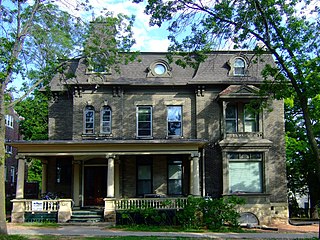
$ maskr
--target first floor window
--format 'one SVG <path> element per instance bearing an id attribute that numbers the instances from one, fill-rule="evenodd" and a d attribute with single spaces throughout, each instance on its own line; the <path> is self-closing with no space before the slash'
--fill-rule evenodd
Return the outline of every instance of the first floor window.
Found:
<path id="1" fill-rule="evenodd" d="M 252 153 L 246 153 L 228 152 L 227 156 L 229 163 L 229 192 L 232 193 L 240 192 L 253 193 L 259 193 L 263 192 L 263 154 L 258 152 Z"/>
<path id="2" fill-rule="evenodd" d="M 104 106 L 101 111 L 101 133 L 110 134 L 111 134 L 111 126 L 112 112 L 110 107 L 108 106 Z"/>
<path id="3" fill-rule="evenodd" d="M 13 183 L 15 182 L 15 168 L 13 165 L 10 170 L 10 182 Z"/>
<path id="4" fill-rule="evenodd" d="M 137 194 L 138 196 L 142 196 L 145 194 L 151 194 L 152 192 L 152 161 L 149 159 L 145 160 L 142 160 L 138 161 L 137 170 Z"/>
<path id="5" fill-rule="evenodd" d="M 93 106 L 86 106 L 84 116 L 84 132 L 87 134 L 93 134 L 94 132 L 94 115 L 95 111 Z"/>
<path id="6" fill-rule="evenodd" d="M 138 106 L 137 109 L 137 136 L 140 137 L 151 137 L 152 135 L 152 107 L 150 106 Z"/>
<path id="7" fill-rule="evenodd" d="M 167 116 L 168 132 L 168 136 L 182 136 L 182 107 L 180 106 L 168 106 L 167 109 Z"/>
<path id="8" fill-rule="evenodd" d="M 168 161 L 168 194 L 171 195 L 182 195 L 182 161 L 180 160 L 175 160 L 173 159 Z"/>
<path id="9" fill-rule="evenodd" d="M 71 176 L 72 168 L 71 161 L 69 161 L 66 159 L 57 159 L 56 164 L 56 183 L 63 184 L 70 184 L 71 182 Z"/>
<path id="10" fill-rule="evenodd" d="M 4 174 L 5 178 L 6 183 L 8 181 L 7 170 L 7 166 L 4 167 L 4 172 L 5 176 Z"/>

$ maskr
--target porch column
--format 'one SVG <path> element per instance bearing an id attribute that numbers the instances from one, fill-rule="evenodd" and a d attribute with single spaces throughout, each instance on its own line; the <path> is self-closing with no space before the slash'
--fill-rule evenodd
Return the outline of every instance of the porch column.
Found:
<path id="1" fill-rule="evenodd" d="M 114 198 L 115 194 L 115 190 L 114 175 L 115 177 L 114 164 L 115 160 L 114 156 L 107 156 L 108 160 L 108 165 L 107 182 L 107 198 Z"/>
<path id="2" fill-rule="evenodd" d="M 79 161 L 73 161 L 73 199 L 75 208 L 80 206 L 80 201 L 79 197 L 80 193 L 80 168 L 81 162 Z"/>
<path id="3" fill-rule="evenodd" d="M 41 193 L 44 194 L 47 192 L 47 166 L 48 162 L 49 161 L 45 160 L 40 161 L 42 162 L 42 178 Z"/>
<path id="4" fill-rule="evenodd" d="M 192 186 L 192 191 L 190 191 L 192 195 L 196 196 L 200 196 L 200 172 L 199 161 L 199 157 L 198 153 L 192 155 L 191 164 L 192 173 L 191 174 L 191 183 L 193 184 L 189 184 Z"/>
<path id="5" fill-rule="evenodd" d="M 24 187 L 25 169 L 25 156 L 18 155 L 17 157 L 18 159 L 18 173 L 17 180 L 16 195 L 16 199 L 23 199 L 24 197 Z"/>
<path id="6" fill-rule="evenodd" d="M 120 186 L 119 181 L 120 177 L 119 172 L 120 165 L 120 161 L 121 160 L 117 159 L 115 161 L 114 171 L 115 177 L 114 176 L 115 186 L 114 185 L 115 193 L 115 197 L 118 198 L 120 197 L 120 188 L 119 190 Z"/>

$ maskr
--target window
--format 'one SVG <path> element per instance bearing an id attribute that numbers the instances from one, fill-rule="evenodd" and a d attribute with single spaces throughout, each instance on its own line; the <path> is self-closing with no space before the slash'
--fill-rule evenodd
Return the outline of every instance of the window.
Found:
<path id="1" fill-rule="evenodd" d="M 226 132 L 230 133 L 237 132 L 237 125 L 238 121 L 237 120 L 237 108 L 235 104 L 228 104 L 226 110 Z"/>
<path id="2" fill-rule="evenodd" d="M 107 134 L 111 134 L 111 129 L 112 111 L 110 107 L 108 106 L 104 106 L 101 111 L 101 133 Z"/>
<path id="3" fill-rule="evenodd" d="M 5 145 L 5 150 L 7 154 L 12 154 L 12 146 L 8 145 Z"/>
<path id="4" fill-rule="evenodd" d="M 9 115 L 5 115 L 5 125 L 8 127 L 13 128 L 13 116 Z"/>
<path id="5" fill-rule="evenodd" d="M 168 194 L 171 195 L 182 195 L 182 161 L 180 160 L 169 160 L 168 163 Z"/>
<path id="6" fill-rule="evenodd" d="M 182 136 L 182 107 L 180 106 L 168 106 L 167 108 L 167 112 L 168 136 Z"/>
<path id="7" fill-rule="evenodd" d="M 258 123 L 257 114 L 246 107 L 246 105 L 245 104 L 244 111 L 244 131 L 247 132 L 257 132 L 258 130 L 257 121 Z"/>
<path id="8" fill-rule="evenodd" d="M 93 134 L 94 132 L 94 115 L 95 111 L 93 106 L 88 106 L 85 108 L 84 125 L 84 132 L 87 134 Z"/>
<path id="9" fill-rule="evenodd" d="M 152 135 L 152 107 L 150 106 L 138 106 L 137 109 L 137 137 L 151 137 Z"/>
<path id="10" fill-rule="evenodd" d="M 255 152 L 256 153 L 244 153 L 228 152 L 227 156 L 229 163 L 229 192 L 232 193 L 240 192 L 255 193 L 259 193 L 263 192 L 263 179 L 262 162 L 262 158 L 263 154 Z"/>
<path id="11" fill-rule="evenodd" d="M 172 70 L 168 63 L 166 61 L 159 59 L 149 65 L 148 70 L 147 77 L 155 77 L 168 78 L 172 76 L 171 70 L 172 72 Z"/>
<path id="12" fill-rule="evenodd" d="M 241 58 L 236 58 L 234 61 L 234 75 L 237 76 L 241 76 L 245 75 L 245 61 Z"/>
<path id="13" fill-rule="evenodd" d="M 93 56 L 90 60 L 89 58 L 90 66 L 90 71 L 94 73 L 102 73 L 106 72 L 106 60 L 103 56 L 99 56 Z"/>
<path id="14" fill-rule="evenodd" d="M 71 182 L 71 175 L 72 169 L 71 162 L 66 159 L 57 159 L 56 164 L 56 183 L 61 184 L 70 184 Z"/>
<path id="15" fill-rule="evenodd" d="M 10 182 L 13 183 L 15 182 L 15 167 L 13 166 L 11 166 L 10 173 Z"/>
<path id="16" fill-rule="evenodd" d="M 247 104 L 237 103 L 229 103 L 226 108 L 225 112 L 226 130 L 227 133 L 244 132 L 255 132 L 259 131 L 259 125 L 258 127 L 259 119 L 258 114 L 253 110 L 249 109 Z"/>
<path id="17" fill-rule="evenodd" d="M 137 169 L 137 194 L 138 196 L 142 196 L 145 194 L 151 194 L 153 186 L 152 185 L 152 163 L 151 159 L 148 159 L 144 160 L 138 160 Z"/>

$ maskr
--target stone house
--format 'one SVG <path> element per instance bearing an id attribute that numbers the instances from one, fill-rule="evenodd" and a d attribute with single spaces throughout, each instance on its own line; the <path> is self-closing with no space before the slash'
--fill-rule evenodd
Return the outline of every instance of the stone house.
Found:
<path id="1" fill-rule="evenodd" d="M 246 199 L 246 205 L 241 208 L 242 212 L 248 213 L 257 218 L 260 224 L 269 224 L 277 220 L 286 221 L 288 216 L 286 189 L 284 124 L 283 102 L 269 99 L 268 108 L 259 112 L 250 110 L 249 103 L 253 100 L 258 99 L 257 92 L 263 81 L 261 71 L 266 64 L 274 64 L 271 54 L 256 56 L 251 51 L 218 51 L 208 54 L 207 59 L 195 69 L 190 67 L 183 68 L 167 61 L 166 53 L 141 53 L 138 60 L 120 67 L 120 73 L 100 65 L 89 66 L 84 58 L 73 60 L 64 74 L 58 73 L 51 83 L 51 90 L 54 96 L 49 105 L 49 141 L 15 142 L 12 146 L 19 148 L 19 159 L 22 167 L 26 157 L 41 158 L 43 165 L 42 192 L 59 192 L 64 194 L 60 204 L 59 221 L 66 221 L 71 217 L 73 209 L 99 206 L 104 208 L 105 221 L 114 221 L 114 213 L 123 206 L 123 199 L 130 200 L 134 203 L 151 199 L 155 203 L 163 199 L 179 199 L 189 195 L 200 196 L 225 197 L 232 195 L 240 196 Z M 13 221 L 23 221 L 23 211 L 31 211 L 24 200 L 23 185 L 18 183 L 17 198 L 14 202 Z M 72 210 L 70 204 L 69 200 L 73 202 Z"/>

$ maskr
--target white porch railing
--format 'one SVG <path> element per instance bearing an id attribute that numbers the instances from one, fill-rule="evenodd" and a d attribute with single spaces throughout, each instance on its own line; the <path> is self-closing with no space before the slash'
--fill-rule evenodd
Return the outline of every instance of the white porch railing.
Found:
<path id="1" fill-rule="evenodd" d="M 49 212 L 47 213 L 53 212 L 57 212 L 59 209 L 59 200 L 24 200 L 25 208 L 25 212 L 35 212 L 33 211 L 42 212 Z M 35 204 L 37 204 L 38 209 L 35 209 Z"/>
<path id="2" fill-rule="evenodd" d="M 138 208 L 152 208 L 161 210 L 162 209 L 183 209 L 187 202 L 187 198 L 131 198 L 129 199 L 116 199 L 115 202 L 115 210 L 128 210 Z"/>
<path id="3" fill-rule="evenodd" d="M 14 199 L 10 201 L 13 203 L 13 207 L 11 217 L 12 222 L 19 223 L 24 222 L 25 218 L 25 214 L 26 212 L 34 214 L 41 213 L 56 213 L 58 217 L 58 222 L 66 222 L 70 219 L 72 211 L 72 199 L 62 199 L 52 200 L 20 199 Z"/>

